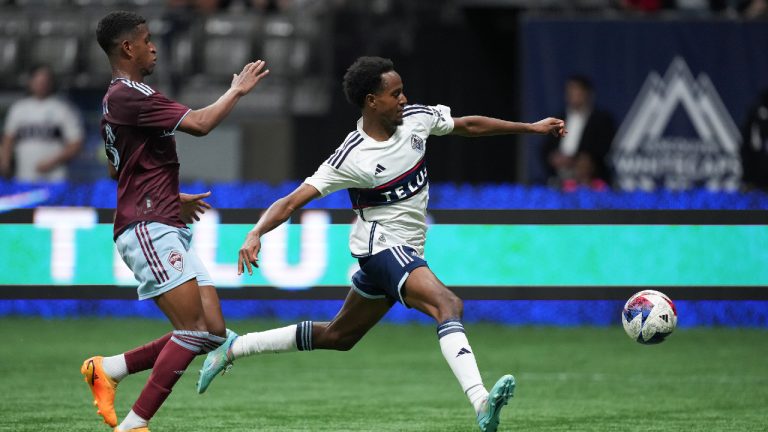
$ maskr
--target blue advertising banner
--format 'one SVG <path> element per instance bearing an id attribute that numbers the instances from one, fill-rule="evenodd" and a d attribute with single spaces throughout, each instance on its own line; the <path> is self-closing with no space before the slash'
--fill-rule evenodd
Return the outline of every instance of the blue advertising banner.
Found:
<path id="1" fill-rule="evenodd" d="M 569 76 L 580 74 L 592 79 L 596 96 L 596 107 L 610 111 L 619 127 L 610 154 L 606 155 L 608 163 L 615 171 L 615 184 L 623 189 L 683 189 L 705 187 L 715 190 L 732 190 L 738 187 L 742 173 L 739 152 L 742 140 L 739 130 L 749 108 L 756 100 L 760 91 L 768 86 L 768 27 L 764 23 L 716 20 L 711 21 L 554 19 L 530 17 L 523 20 L 521 28 L 523 79 L 522 105 L 525 119 L 532 120 L 564 112 L 564 83 Z M 544 180 L 544 171 L 539 153 L 539 143 L 532 139 L 528 141 L 529 180 L 540 182 Z"/>

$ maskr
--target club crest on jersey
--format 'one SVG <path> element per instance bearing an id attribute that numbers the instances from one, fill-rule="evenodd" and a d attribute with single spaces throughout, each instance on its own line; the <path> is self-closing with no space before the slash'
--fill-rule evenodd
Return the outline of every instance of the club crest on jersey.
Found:
<path id="1" fill-rule="evenodd" d="M 179 251 L 174 250 L 169 254 L 168 259 L 169 264 L 175 269 L 180 272 L 184 271 L 183 270 L 183 256 Z"/>
<path id="2" fill-rule="evenodd" d="M 424 140 L 419 137 L 415 135 L 412 135 L 411 139 L 411 143 L 412 149 L 422 152 L 424 151 Z"/>

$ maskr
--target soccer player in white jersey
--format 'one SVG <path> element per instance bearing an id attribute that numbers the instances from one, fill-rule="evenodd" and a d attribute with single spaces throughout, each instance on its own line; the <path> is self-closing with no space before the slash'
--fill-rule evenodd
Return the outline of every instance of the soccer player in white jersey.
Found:
<path id="1" fill-rule="evenodd" d="M 232 334 L 222 346 L 208 354 L 198 380 L 198 392 L 204 392 L 218 373 L 229 368 L 235 359 L 256 354 L 319 349 L 349 350 L 379 321 L 397 301 L 435 318 L 441 351 L 474 409 L 481 431 L 496 431 L 499 420 L 499 412 L 513 394 L 515 381 L 512 375 L 502 376 L 488 392 L 484 385 L 462 323 L 462 301 L 436 278 L 423 258 L 426 230 L 426 210 L 428 198 L 428 179 L 424 156 L 429 135 L 455 134 L 469 137 L 523 133 L 565 135 L 565 124 L 561 119 L 547 118 L 532 124 L 512 122 L 481 116 L 452 117 L 448 106 L 407 105 L 401 78 L 390 60 L 377 57 L 360 57 L 345 73 L 343 85 L 346 98 L 363 110 L 356 129 L 348 135 L 339 148 L 301 185 L 291 193 L 273 203 L 246 237 L 238 257 L 238 274 L 257 268 L 261 237 L 284 222 L 296 211 L 312 200 L 342 189 L 348 190 L 357 219 L 350 237 L 350 248 L 353 256 L 359 259 L 360 270 L 353 275 L 351 289 L 340 311 L 331 322 L 304 321 L 296 325 L 238 336 Z"/>

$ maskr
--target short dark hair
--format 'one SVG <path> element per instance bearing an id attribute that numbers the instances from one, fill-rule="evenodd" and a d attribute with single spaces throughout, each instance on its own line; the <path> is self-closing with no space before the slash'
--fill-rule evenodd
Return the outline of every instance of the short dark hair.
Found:
<path id="1" fill-rule="evenodd" d="M 30 77 L 39 71 L 44 70 L 49 73 L 49 74 L 52 78 L 55 74 L 53 69 L 51 65 L 47 63 L 35 63 L 29 67 L 28 73 L 29 73 Z"/>
<path id="2" fill-rule="evenodd" d="M 125 11 L 116 11 L 110 13 L 102 18 L 98 23 L 96 31 L 97 40 L 102 49 L 109 55 L 111 55 L 120 38 L 125 34 L 133 31 L 140 25 L 146 23 L 146 20 L 141 16 L 133 12 Z"/>
<path id="3" fill-rule="evenodd" d="M 577 84 L 590 93 L 593 92 L 593 85 L 591 80 L 588 76 L 580 74 L 575 74 L 568 77 L 567 82 L 571 82 Z"/>
<path id="4" fill-rule="evenodd" d="M 365 56 L 357 59 L 347 70 L 343 79 L 343 90 L 347 100 L 352 104 L 362 108 L 364 105 L 366 95 L 378 92 L 382 86 L 382 82 L 381 75 L 394 70 L 394 66 L 391 60 L 379 57 Z"/>
<path id="5" fill-rule="evenodd" d="M 28 74 L 28 78 L 31 79 L 37 72 L 43 71 L 48 74 L 50 88 L 50 92 L 53 93 L 57 92 L 58 85 L 56 73 L 51 65 L 47 63 L 34 63 L 29 69 Z"/>

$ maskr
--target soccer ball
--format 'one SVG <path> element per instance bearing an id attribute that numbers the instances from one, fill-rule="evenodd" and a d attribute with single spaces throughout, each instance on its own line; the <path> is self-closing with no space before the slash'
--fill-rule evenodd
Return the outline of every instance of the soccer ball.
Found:
<path id="1" fill-rule="evenodd" d="M 642 344 L 657 344 L 663 341 L 675 329 L 677 321 L 677 314 L 673 302 L 663 293 L 652 290 L 644 290 L 633 295 L 626 303 L 622 312 L 622 321 L 624 329 L 630 338 Z"/>

